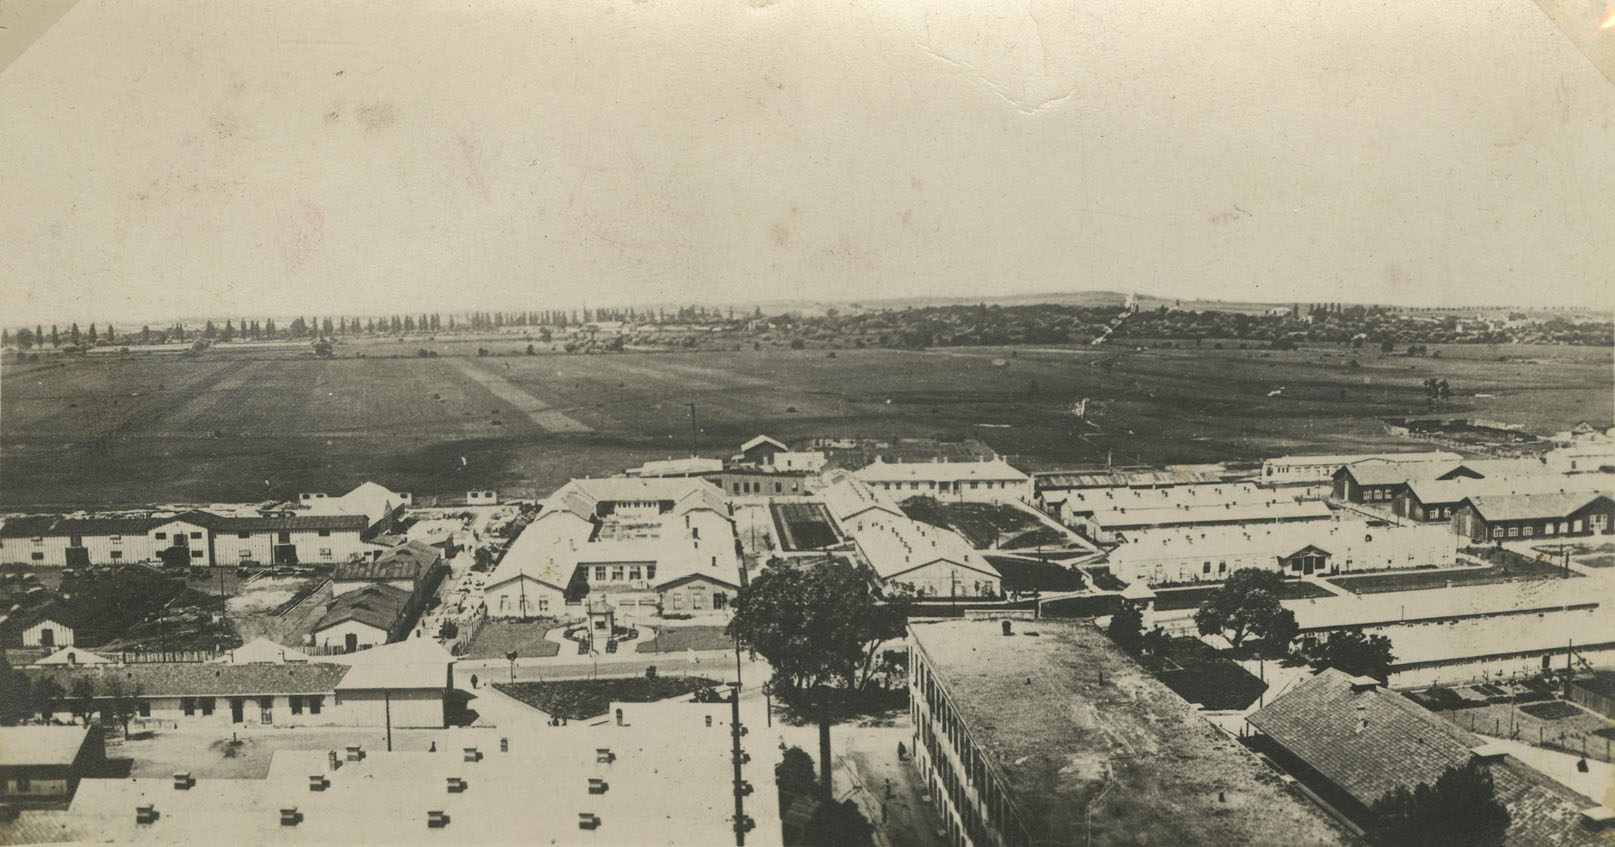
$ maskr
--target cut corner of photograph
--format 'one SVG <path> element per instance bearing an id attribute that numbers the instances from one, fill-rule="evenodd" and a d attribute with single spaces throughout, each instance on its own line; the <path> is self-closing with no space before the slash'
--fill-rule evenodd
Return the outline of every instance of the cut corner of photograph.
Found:
<path id="1" fill-rule="evenodd" d="M 1468 8 L 1214 0 L 1183 11 L 1131 4 L 606 0 L 466 3 L 42 0 L 0 7 L 0 572 L 0 843 L 767 845 L 1615 845 L 1615 185 L 1615 7 L 1602 0 L 1490 0 Z"/>

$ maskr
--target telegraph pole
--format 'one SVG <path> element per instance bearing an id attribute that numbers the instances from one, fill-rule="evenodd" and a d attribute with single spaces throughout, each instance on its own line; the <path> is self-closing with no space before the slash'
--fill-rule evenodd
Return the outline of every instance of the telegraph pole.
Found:
<path id="1" fill-rule="evenodd" d="M 698 433 L 696 419 L 696 404 L 692 402 L 687 404 L 690 412 L 690 454 L 693 459 L 697 456 L 697 447 Z"/>

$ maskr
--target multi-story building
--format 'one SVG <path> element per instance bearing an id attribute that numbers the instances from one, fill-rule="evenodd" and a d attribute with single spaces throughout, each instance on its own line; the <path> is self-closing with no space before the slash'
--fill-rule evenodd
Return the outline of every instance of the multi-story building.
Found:
<path id="1" fill-rule="evenodd" d="M 1192 706 L 1150 676 L 1090 624 L 1042 620 L 1020 622 L 966 621 L 911 625 L 909 688 L 915 762 L 953 847 L 1030 847 L 1045 844 L 1182 844 L 1315 845 L 1348 843 L 1347 835 L 1314 806 L 1284 790 L 1257 759 L 1199 716 Z"/>
<path id="2" fill-rule="evenodd" d="M 994 502 L 1015 501 L 1030 503 L 1034 498 L 1032 478 L 999 458 L 981 461 L 887 462 L 878 457 L 874 462 L 853 472 L 857 478 L 867 483 L 875 490 L 898 499 L 914 496 L 927 496 L 942 499 Z"/>
<path id="3" fill-rule="evenodd" d="M 9 519 L 0 529 L 0 563 L 58 567 L 81 567 L 139 562 L 158 563 L 171 567 L 252 564 L 286 564 L 345 561 L 366 551 L 361 537 L 367 524 L 364 516 L 281 513 L 242 515 L 222 515 L 195 510 L 178 513 L 153 513 L 114 517 L 31 516 Z"/>
<path id="4" fill-rule="evenodd" d="M 666 611 L 691 612 L 724 611 L 740 586 L 740 563 L 732 518 L 716 486 L 697 478 L 607 478 L 573 480 L 549 497 L 539 515 L 513 543 L 484 587 L 484 601 L 492 617 L 525 617 L 558 613 L 566 602 L 579 603 L 585 595 L 606 597 L 614 607 L 661 607 Z"/>

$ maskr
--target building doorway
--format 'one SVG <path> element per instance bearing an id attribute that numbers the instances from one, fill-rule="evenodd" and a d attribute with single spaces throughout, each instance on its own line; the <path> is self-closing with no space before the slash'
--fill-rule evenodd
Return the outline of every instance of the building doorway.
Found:
<path id="1" fill-rule="evenodd" d="M 244 702 L 242 698 L 231 698 L 230 704 L 231 710 L 231 719 L 232 723 L 242 723 L 244 720 Z"/>

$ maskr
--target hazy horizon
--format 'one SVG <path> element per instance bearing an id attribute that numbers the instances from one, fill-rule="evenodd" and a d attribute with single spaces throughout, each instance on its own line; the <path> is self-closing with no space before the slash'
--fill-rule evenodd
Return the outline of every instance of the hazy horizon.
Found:
<path id="1" fill-rule="evenodd" d="M 839 302 L 1114 291 L 1188 300 L 1379 303 L 1398 306 L 1561 305 L 1608 308 L 1615 257 L 1615 88 L 1577 44 L 1615 49 L 1615 29 L 1570 39 L 1530 0 L 1487 0 L 1456 15 L 1451 8 L 1223 0 L 1180 13 L 1134 4 L 906 4 L 596 2 L 547 6 L 501 2 L 118 2 L 56 0 L 0 45 L 0 152 L 11 165 L 1 217 L 0 292 L 8 324 L 103 321 L 151 323 L 204 316 L 351 315 L 683 303 Z"/>

